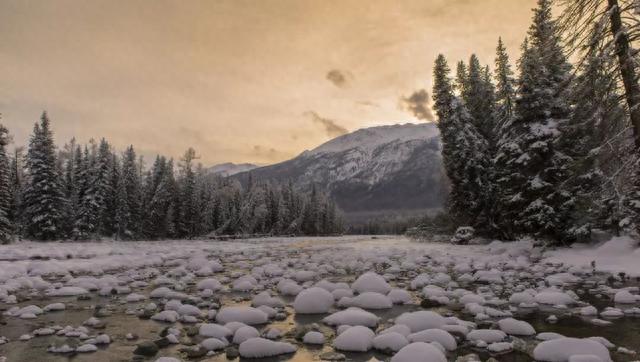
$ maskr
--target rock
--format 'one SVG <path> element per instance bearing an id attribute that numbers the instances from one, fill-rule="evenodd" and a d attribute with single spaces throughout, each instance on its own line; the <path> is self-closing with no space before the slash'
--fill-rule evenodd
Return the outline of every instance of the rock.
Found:
<path id="1" fill-rule="evenodd" d="M 187 336 L 192 337 L 198 335 L 199 331 L 199 328 L 195 326 L 189 326 L 185 328 L 185 332 Z"/>
<path id="2" fill-rule="evenodd" d="M 238 358 L 239 356 L 239 350 L 235 347 L 228 347 L 225 352 L 226 353 L 226 357 L 228 360 L 232 360 Z"/>
<path id="3" fill-rule="evenodd" d="M 420 304 L 421 307 L 427 309 L 434 308 L 442 306 L 442 304 L 436 300 L 428 299 L 423 299 Z"/>
<path id="4" fill-rule="evenodd" d="M 198 346 L 194 348 L 186 348 L 179 350 L 182 352 L 186 354 L 187 358 L 192 359 L 198 359 L 204 357 L 208 352 L 206 349 L 199 346 Z"/>
<path id="5" fill-rule="evenodd" d="M 146 320 L 150 319 L 155 313 L 154 311 L 147 309 L 145 309 L 138 313 L 138 317 L 141 319 Z"/>
<path id="6" fill-rule="evenodd" d="M 481 360 L 479 356 L 475 354 L 466 354 L 468 355 L 461 356 L 456 358 L 455 362 L 481 362 Z"/>
<path id="7" fill-rule="evenodd" d="M 165 337 L 158 339 L 153 342 L 158 348 L 163 348 L 167 347 L 172 343 Z"/>
<path id="8" fill-rule="evenodd" d="M 140 343 L 139 343 L 133 353 L 136 355 L 149 356 L 153 356 L 157 354 L 158 352 L 158 347 L 154 342 L 148 341 L 144 341 Z"/>
<path id="9" fill-rule="evenodd" d="M 346 356 L 343 354 L 335 352 L 326 352 L 321 354 L 320 354 L 319 358 L 324 361 L 342 361 L 346 359 Z"/>

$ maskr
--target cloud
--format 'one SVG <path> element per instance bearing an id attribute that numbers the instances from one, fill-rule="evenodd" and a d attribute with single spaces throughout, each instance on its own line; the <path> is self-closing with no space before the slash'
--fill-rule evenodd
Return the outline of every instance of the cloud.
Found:
<path id="1" fill-rule="evenodd" d="M 427 121 L 434 121 L 434 116 L 432 111 L 429 105 L 429 94 L 425 89 L 421 89 L 414 92 L 408 97 L 402 97 L 400 101 L 401 103 L 401 108 L 408 111 L 413 114 L 416 118 Z"/>
<path id="2" fill-rule="evenodd" d="M 263 146 L 259 145 L 254 145 L 251 152 L 251 156 L 259 158 L 261 160 L 266 160 L 270 162 L 277 161 L 282 161 L 280 160 L 291 158 L 292 154 L 278 150 L 272 147 Z"/>
<path id="3" fill-rule="evenodd" d="M 303 114 L 310 118 L 312 122 L 320 125 L 324 127 L 326 134 L 331 137 L 335 137 L 343 135 L 349 132 L 345 127 L 338 125 L 335 120 L 333 120 L 319 116 L 316 112 L 312 111 L 308 111 Z"/>
<path id="4" fill-rule="evenodd" d="M 326 79 L 335 85 L 336 87 L 343 88 L 347 87 L 349 82 L 353 79 L 352 73 L 343 71 L 336 69 L 332 69 L 326 74 Z"/>

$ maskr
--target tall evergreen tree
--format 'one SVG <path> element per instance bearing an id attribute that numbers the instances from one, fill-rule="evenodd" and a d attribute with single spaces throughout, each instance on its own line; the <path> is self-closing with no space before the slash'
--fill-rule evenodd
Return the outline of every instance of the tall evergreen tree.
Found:
<path id="1" fill-rule="evenodd" d="M 141 205 L 142 197 L 141 190 L 142 186 L 137 163 L 137 157 L 133 146 L 129 146 L 124 153 L 122 161 L 121 180 L 118 185 L 119 189 L 118 195 L 119 199 L 117 217 L 119 239 L 135 239 L 140 237 L 141 232 L 142 214 Z"/>
<path id="2" fill-rule="evenodd" d="M 538 0 L 538 6 L 534 11 L 533 22 L 528 33 L 528 40 L 523 47 L 522 57 L 520 61 L 520 76 L 518 80 L 519 96 L 516 103 L 514 120 L 500 131 L 499 151 L 496 160 L 499 171 L 498 186 L 501 193 L 499 201 L 504 234 L 512 237 L 523 233 L 560 239 L 566 227 L 563 212 L 571 202 L 572 195 L 566 193 L 558 188 L 561 181 L 566 179 L 571 159 L 556 148 L 555 139 L 561 136 L 561 125 L 567 122 L 570 115 L 570 106 L 568 92 L 568 84 L 571 69 L 564 55 L 551 13 L 551 2 L 547 0 Z"/>
<path id="3" fill-rule="evenodd" d="M 27 159 L 27 168 L 29 172 L 29 176 L 24 195 L 24 210 L 27 236 L 37 240 L 52 240 L 60 237 L 60 227 L 62 216 L 63 195 L 60 179 L 56 165 L 56 158 L 55 147 L 49 121 L 46 112 L 43 112 L 40 122 L 35 124 L 33 134 L 30 141 Z"/>
<path id="4" fill-rule="evenodd" d="M 487 199 L 489 187 L 488 178 L 489 159 L 487 142 L 477 130 L 471 118 L 464 105 L 453 93 L 453 88 L 449 75 L 450 71 L 444 56 L 439 55 L 435 62 L 433 95 L 434 99 L 434 107 L 438 116 L 438 126 L 440 130 L 442 143 L 442 156 L 446 172 L 451 184 L 451 190 L 448 201 L 448 207 L 452 215 L 460 222 L 468 225 L 479 226 L 487 222 Z"/>
<path id="5" fill-rule="evenodd" d="M 179 181 L 180 203 L 179 207 L 180 213 L 180 235 L 189 238 L 196 236 L 199 211 L 196 198 L 196 175 L 193 168 L 193 162 L 197 159 L 195 149 L 189 148 L 185 153 L 180 163 L 180 177 Z"/>
<path id="6" fill-rule="evenodd" d="M 12 197 L 9 177 L 10 173 L 10 168 L 8 156 L 6 150 L 9 143 L 8 130 L 0 123 L 0 243 L 7 243 L 11 240 L 13 231 L 13 226 L 10 220 L 10 210 Z"/>
<path id="7" fill-rule="evenodd" d="M 500 37 L 496 49 L 495 68 L 495 72 L 494 76 L 496 81 L 496 126 L 493 132 L 498 135 L 499 131 L 507 128 L 513 117 L 515 100 L 515 81 L 506 49 Z"/>

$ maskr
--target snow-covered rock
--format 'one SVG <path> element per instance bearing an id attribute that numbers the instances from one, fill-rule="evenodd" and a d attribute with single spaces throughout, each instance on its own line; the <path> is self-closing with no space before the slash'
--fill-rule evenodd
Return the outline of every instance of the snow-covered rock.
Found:
<path id="1" fill-rule="evenodd" d="M 325 289 L 317 287 L 311 287 L 313 288 L 306 289 L 300 292 L 296 297 L 293 304 L 296 313 L 305 314 L 318 314 L 327 313 L 333 305 L 334 301 L 333 295 Z"/>
<path id="2" fill-rule="evenodd" d="M 447 360 L 443 352 L 432 344 L 421 342 L 415 342 L 404 347 L 391 358 L 391 362 L 446 362 Z"/>
<path id="3" fill-rule="evenodd" d="M 603 362 L 608 362 L 612 361 L 609 352 L 605 346 L 598 342 L 588 339 L 566 338 L 560 338 L 541 342 L 533 351 L 534 360 L 548 362 L 568 362 L 572 356 L 579 355 L 590 355 L 597 356 Z"/>
<path id="4" fill-rule="evenodd" d="M 293 353 L 297 350 L 296 346 L 289 343 L 281 342 L 277 342 L 262 338 L 251 338 L 240 344 L 239 349 L 240 356 L 247 358 L 261 358 Z"/>
<path id="5" fill-rule="evenodd" d="M 375 333 L 369 328 L 362 326 L 353 326 L 337 336 L 333 344 L 334 348 L 344 351 L 361 352 L 365 352 L 372 348 Z"/>

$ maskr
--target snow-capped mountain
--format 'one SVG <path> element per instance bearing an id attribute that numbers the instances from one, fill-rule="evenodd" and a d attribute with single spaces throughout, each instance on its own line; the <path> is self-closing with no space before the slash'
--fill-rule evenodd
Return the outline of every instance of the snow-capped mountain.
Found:
<path id="1" fill-rule="evenodd" d="M 237 164 L 228 162 L 229 163 L 225 163 L 214 165 L 207 170 L 213 174 L 224 176 L 229 176 L 237 174 L 243 172 L 249 171 L 254 169 L 260 167 L 260 166 L 254 164 L 248 163 Z"/>
<path id="2" fill-rule="evenodd" d="M 331 140 L 310 151 L 306 151 L 291 160 L 241 173 L 235 176 L 246 181 L 250 173 L 256 179 L 270 179 L 282 182 L 292 180 L 297 187 L 307 187 L 312 184 L 327 189 L 345 213 L 380 212 L 407 210 L 421 210 L 441 207 L 446 193 L 446 183 L 441 162 L 439 133 L 435 123 L 423 123 L 373 127 L 358 130 Z"/>

